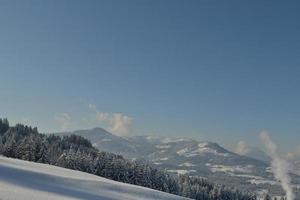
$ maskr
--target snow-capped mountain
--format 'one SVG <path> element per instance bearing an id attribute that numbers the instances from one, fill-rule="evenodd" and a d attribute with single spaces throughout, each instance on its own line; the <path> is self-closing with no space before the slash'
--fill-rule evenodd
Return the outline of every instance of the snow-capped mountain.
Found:
<path id="1" fill-rule="evenodd" d="M 93 146 L 97 147 L 98 149 L 106 151 L 121 154 L 119 153 L 123 153 L 126 155 L 134 155 L 136 151 L 136 149 L 134 145 L 126 138 L 117 136 L 110 133 L 104 129 L 100 128 L 93 128 L 95 129 L 85 130 L 79 130 L 72 132 L 56 133 L 59 135 L 69 135 L 73 134 L 82 136 L 86 138 L 92 142 Z"/>
<path id="2" fill-rule="evenodd" d="M 242 172 L 240 173 L 251 171 L 255 165 L 256 170 L 260 168 L 265 169 L 268 165 L 261 161 L 248 157 L 239 155 L 227 150 L 216 143 L 210 142 L 200 142 L 196 140 L 179 138 L 180 139 L 174 139 L 162 137 L 141 136 L 123 137 L 114 135 L 101 128 L 97 128 L 89 130 L 81 130 L 73 132 L 63 133 L 57 133 L 63 135 L 77 134 L 83 136 L 92 141 L 93 145 L 99 149 L 105 151 L 121 154 L 126 157 L 130 158 L 143 159 L 153 162 L 156 166 L 165 168 L 174 173 L 176 169 L 179 172 L 189 173 L 191 175 L 200 175 L 205 176 L 208 174 L 220 172 Z M 230 166 L 234 166 L 235 168 L 229 169 Z"/>
<path id="3" fill-rule="evenodd" d="M 199 176 L 207 178 L 215 182 L 229 186 L 236 186 L 240 188 L 258 192 L 259 193 L 268 190 L 275 195 L 282 195 L 283 193 L 279 183 L 275 180 L 267 162 L 246 156 L 239 155 L 228 150 L 213 142 L 207 142 L 190 139 L 180 138 L 175 139 L 163 137 L 143 136 L 120 137 L 112 134 L 100 128 L 88 130 L 81 130 L 70 133 L 57 133 L 61 135 L 77 134 L 90 139 L 95 147 L 101 150 L 120 154 L 128 158 L 137 159 L 143 159 L 150 162 L 158 168 L 166 170 L 171 173 L 182 174 L 187 174 L 193 176 Z M 295 188 L 299 188 L 300 179 L 299 175 L 293 174 L 293 181 Z M 256 156 L 258 154 L 254 152 Z"/>
<path id="4" fill-rule="evenodd" d="M 146 188 L 142 187 L 118 182 L 110 180 L 97 176 L 81 172 L 63 168 L 50 165 L 36 163 L 20 160 L 3 157 L 0 156 L 0 199 L 11 200 L 21 199 L 24 200 L 38 200 L 43 199 L 50 200 L 54 200 L 58 199 L 63 200 L 83 199 L 96 200 L 115 200 L 119 199 L 126 200 L 138 200 L 142 199 L 147 200 L 184 200 L 185 198 Z"/>

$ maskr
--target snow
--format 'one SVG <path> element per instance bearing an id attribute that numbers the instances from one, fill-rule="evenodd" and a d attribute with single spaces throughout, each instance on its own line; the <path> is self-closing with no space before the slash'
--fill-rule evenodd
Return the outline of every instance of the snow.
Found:
<path id="1" fill-rule="evenodd" d="M 133 185 L 121 183 L 117 182 L 93 175 L 81 172 L 44 164 L 33 163 L 31 162 L 8 158 L 0 157 L 0 189 L 1 199 L 10 200 L 16 199 L 29 200 L 53 200 L 57 199 L 64 200 L 78 199 L 97 200 L 161 200 L 174 200 L 187 199 L 182 197 L 177 196 Z"/>
<path id="2" fill-rule="evenodd" d="M 190 167 L 197 166 L 189 162 L 186 162 L 181 164 L 178 166 L 185 167 Z"/>
<path id="3" fill-rule="evenodd" d="M 220 153 L 216 150 L 210 147 L 208 143 L 199 143 L 197 149 L 191 149 L 187 148 L 187 147 L 180 150 L 176 152 L 178 155 L 188 157 L 194 157 L 209 154 L 213 154 L 213 155 L 226 157 L 230 155 L 227 153 Z"/>
<path id="4" fill-rule="evenodd" d="M 161 149 L 167 149 L 171 147 L 170 145 L 156 145 L 156 148 Z"/>
<path id="5" fill-rule="evenodd" d="M 162 143 L 166 144 L 170 143 L 174 143 L 186 141 L 191 141 L 191 139 L 183 138 L 164 138 L 162 141 Z"/>
<path id="6" fill-rule="evenodd" d="M 206 145 L 200 144 L 198 146 L 199 148 L 193 151 L 188 154 L 186 154 L 186 157 L 192 157 L 204 154 L 212 154 L 218 156 L 222 156 L 226 157 L 230 155 L 227 153 L 220 153 L 216 151 L 218 150 L 213 149 Z"/>
<path id="7" fill-rule="evenodd" d="M 183 148 L 185 149 L 182 149 L 176 152 L 177 154 L 181 156 L 188 152 L 190 150 L 187 148 Z"/>
<path id="8" fill-rule="evenodd" d="M 251 182 L 249 183 L 257 185 L 262 184 L 277 185 L 279 185 L 279 183 L 275 181 L 271 180 L 263 179 L 254 179 L 250 180 L 247 182 Z"/>
<path id="9" fill-rule="evenodd" d="M 263 177 L 259 176 L 252 175 L 246 174 L 234 174 L 234 176 L 246 178 L 253 179 L 260 179 L 258 180 L 265 179 Z"/>
<path id="10" fill-rule="evenodd" d="M 184 174 L 188 174 L 193 172 L 197 172 L 194 170 L 166 170 L 171 173 Z"/>
<path id="11" fill-rule="evenodd" d="M 235 166 L 218 165 L 212 165 L 210 169 L 213 173 L 217 172 L 232 173 L 251 173 L 252 171 L 253 166 L 252 165 L 242 166 L 239 165 Z"/>
<path id="12" fill-rule="evenodd" d="M 203 148 L 208 146 L 209 144 L 206 142 L 202 142 L 204 143 L 199 143 L 198 146 L 199 148 Z"/>
<path id="13" fill-rule="evenodd" d="M 251 179 L 246 181 L 248 182 L 255 185 L 265 184 L 274 185 L 279 185 L 279 182 L 278 182 L 274 180 L 269 180 L 265 178 L 258 176 L 251 175 L 241 174 L 235 174 L 234 176 L 247 178 Z"/>
<path id="14" fill-rule="evenodd" d="M 267 167 L 265 171 L 269 173 L 273 173 L 272 170 L 272 168 L 271 167 Z"/>
<path id="15" fill-rule="evenodd" d="M 257 190 L 256 192 L 258 196 L 258 200 L 263 200 L 264 199 L 264 195 L 268 194 L 269 192 L 269 190 L 267 189 L 259 189 L 261 190 Z"/>
<path id="16" fill-rule="evenodd" d="M 159 160 L 164 161 L 168 160 L 170 158 L 166 157 L 162 157 L 164 158 L 160 158 Z"/>

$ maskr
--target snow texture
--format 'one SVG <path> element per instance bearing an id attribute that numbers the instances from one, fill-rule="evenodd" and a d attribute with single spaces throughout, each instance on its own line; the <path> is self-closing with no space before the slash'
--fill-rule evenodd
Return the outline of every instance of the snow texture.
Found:
<path id="1" fill-rule="evenodd" d="M 81 172 L 58 167 L 49 165 L 36 163 L 3 157 L 0 156 L 0 200 L 13 200 L 17 199 L 28 200 L 54 200 L 58 199 L 63 200 L 79 199 L 96 200 L 176 200 L 182 200 L 187 198 L 185 198 L 169 194 L 138 186 L 121 183 L 93 175 Z"/>

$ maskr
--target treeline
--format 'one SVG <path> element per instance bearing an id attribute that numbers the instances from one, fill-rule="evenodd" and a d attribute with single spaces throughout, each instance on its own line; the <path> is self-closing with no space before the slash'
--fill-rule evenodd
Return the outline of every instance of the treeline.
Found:
<path id="1" fill-rule="evenodd" d="M 38 133 L 37 128 L 33 128 L 19 124 L 13 127 L 9 127 L 9 122 L 5 119 L 0 119 L 0 153 L 5 156 L 25 160 L 54 165 L 85 172 L 100 176 L 117 181 L 146 187 L 198 200 L 256 200 L 256 196 L 251 193 L 246 193 L 233 189 L 211 183 L 204 179 L 195 177 L 190 177 L 185 175 L 175 176 L 159 170 L 146 163 L 126 159 L 119 155 L 105 152 L 101 152 L 94 148 L 90 142 L 81 136 L 74 135 L 62 137 L 53 135 L 47 135 Z"/>

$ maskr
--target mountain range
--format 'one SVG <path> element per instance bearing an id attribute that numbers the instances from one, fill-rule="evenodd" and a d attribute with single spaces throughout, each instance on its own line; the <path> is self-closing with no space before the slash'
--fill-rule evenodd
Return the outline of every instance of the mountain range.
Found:
<path id="1" fill-rule="evenodd" d="M 167 171 L 171 173 L 183 174 L 187 174 L 191 176 L 200 176 L 206 178 L 220 184 L 224 184 L 246 190 L 255 191 L 257 194 L 262 195 L 268 191 L 275 196 L 280 196 L 284 194 L 279 182 L 274 179 L 268 160 L 263 151 L 257 150 L 248 154 L 251 156 L 245 156 L 237 154 L 228 150 L 216 143 L 207 141 L 201 141 L 183 138 L 174 138 L 151 136 L 137 136 L 123 137 L 115 135 L 101 128 L 95 128 L 88 130 L 79 130 L 72 132 L 55 133 L 59 135 L 69 135 L 73 134 L 80 135 L 88 139 L 92 142 L 93 146 L 101 150 L 115 153 L 131 159 L 141 159 L 159 168 Z M 296 191 L 300 186 L 300 176 L 296 174 L 292 174 L 292 181 Z M 265 158 L 260 160 L 255 158 Z"/>

